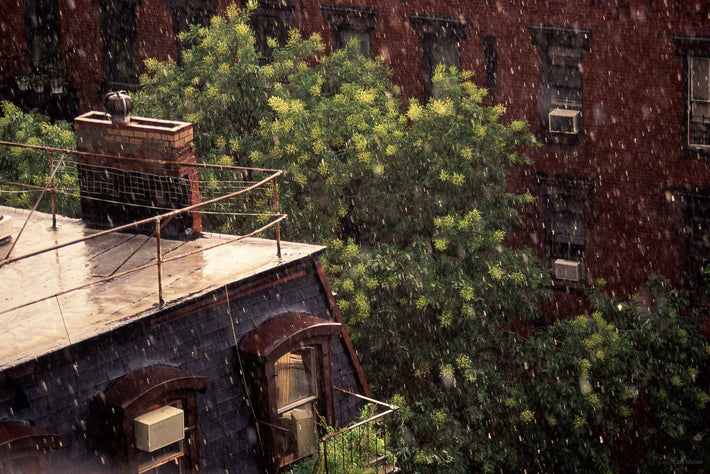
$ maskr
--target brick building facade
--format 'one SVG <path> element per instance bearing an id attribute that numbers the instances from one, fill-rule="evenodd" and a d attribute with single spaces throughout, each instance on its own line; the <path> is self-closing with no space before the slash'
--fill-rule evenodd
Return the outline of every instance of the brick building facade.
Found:
<path id="1" fill-rule="evenodd" d="M 543 146 L 527 151 L 534 164 L 512 170 L 509 186 L 515 192 L 531 191 L 539 202 L 525 211 L 524 224 L 507 238 L 510 244 L 533 246 L 543 264 L 555 273 L 556 298 L 549 309 L 567 315 L 585 309 L 585 292 L 596 279 L 604 278 L 613 294 L 625 296 L 640 290 L 650 274 L 658 272 L 677 284 L 696 284 L 710 253 L 710 163 L 709 110 L 710 2 L 703 0 L 484 0 L 443 2 L 428 0 L 366 0 L 325 2 L 309 0 L 262 0 L 255 22 L 259 46 L 268 54 L 264 37 L 285 38 L 285 26 L 295 27 L 307 34 L 318 32 L 334 48 L 357 36 L 365 54 L 382 57 L 393 72 L 393 80 L 402 87 L 403 97 L 426 97 L 433 92 L 430 77 L 437 62 L 475 71 L 474 81 L 490 90 L 487 102 L 507 105 L 506 119 L 526 119 Z M 99 40 L 111 33 L 94 1 L 59 2 L 62 68 L 76 95 L 76 107 L 81 112 L 98 103 L 102 93 L 111 84 L 104 63 L 108 47 Z M 203 21 L 200 12 L 224 11 L 226 1 L 144 0 L 125 2 L 134 14 L 135 24 L 119 34 L 130 37 L 137 59 L 175 57 L 179 46 L 173 36 L 186 17 Z M 0 50 L 22 51 L 28 39 L 24 4 L 39 0 L 9 0 Z M 30 59 L 4 60 L 0 73 L 0 84 L 9 84 L 20 69 L 28 69 Z M 703 289 L 695 288 L 701 300 Z"/>

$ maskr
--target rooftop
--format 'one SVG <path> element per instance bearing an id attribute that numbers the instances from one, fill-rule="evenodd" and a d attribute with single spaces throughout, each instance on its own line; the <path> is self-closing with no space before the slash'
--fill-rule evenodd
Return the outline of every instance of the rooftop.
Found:
<path id="1" fill-rule="evenodd" d="M 162 296 L 164 304 L 160 306 L 156 260 L 157 238 L 144 235 L 101 231 L 87 228 L 81 220 L 57 216 L 57 230 L 52 230 L 52 215 L 35 212 L 30 218 L 7 263 L 0 268 L 0 370 L 6 369 L 157 313 L 223 286 L 321 252 L 325 247 L 304 244 L 281 242 L 281 255 L 279 259 L 275 241 L 257 238 L 210 234 L 191 241 L 161 240 L 162 278 Z M 0 206 L 0 215 L 11 216 L 15 237 L 30 211 Z M 12 258 L 75 240 L 80 242 L 12 262 Z M 1 242 L 0 257 L 4 258 L 10 247 L 10 242 Z M 145 265 L 145 268 L 102 282 L 101 280 Z"/>

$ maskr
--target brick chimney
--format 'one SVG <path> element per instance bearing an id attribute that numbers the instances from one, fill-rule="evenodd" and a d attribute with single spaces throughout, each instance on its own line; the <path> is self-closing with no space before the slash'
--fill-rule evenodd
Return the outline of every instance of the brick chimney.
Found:
<path id="1" fill-rule="evenodd" d="M 141 220 L 200 202 L 197 168 L 184 166 L 185 163 L 196 163 L 193 142 L 193 127 L 191 123 L 130 116 L 128 123 L 113 123 L 107 113 L 92 111 L 77 117 L 74 122 L 78 150 L 92 154 L 78 156 L 78 165 L 83 219 L 88 226 L 100 228 L 109 228 Z M 164 227 L 162 235 L 167 238 L 188 239 L 197 237 L 201 231 L 201 216 L 199 212 L 180 214 Z M 140 233 L 150 233 L 155 230 L 153 225 L 147 225 L 135 230 Z M 117 155 L 111 157 L 100 155 Z"/>

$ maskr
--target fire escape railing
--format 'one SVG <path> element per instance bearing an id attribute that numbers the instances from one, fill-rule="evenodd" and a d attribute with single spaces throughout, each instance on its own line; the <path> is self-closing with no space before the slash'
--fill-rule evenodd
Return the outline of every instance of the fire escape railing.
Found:
<path id="1" fill-rule="evenodd" d="M 392 449 L 396 426 L 395 413 L 399 407 L 336 387 L 332 387 L 336 390 L 373 406 L 382 411 L 372 414 L 366 418 L 322 437 L 319 441 L 319 456 L 325 473 L 350 473 L 369 472 L 382 474 L 399 472 Z"/>

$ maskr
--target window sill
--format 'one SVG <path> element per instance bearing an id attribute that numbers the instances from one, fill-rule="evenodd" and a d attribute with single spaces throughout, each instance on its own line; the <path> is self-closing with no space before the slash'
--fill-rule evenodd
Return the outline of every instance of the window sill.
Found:
<path id="1" fill-rule="evenodd" d="M 552 285 L 552 289 L 556 291 L 560 291 L 580 293 L 584 293 L 588 288 L 588 284 L 584 281 L 574 281 L 558 279 L 553 279 Z"/>
<path id="2" fill-rule="evenodd" d="M 701 160 L 710 161 L 710 146 L 696 146 L 686 145 L 684 152 L 684 158 L 694 160 Z"/>
<path id="3" fill-rule="evenodd" d="M 545 145 L 555 145 L 568 147 L 579 146 L 579 147 L 586 146 L 587 140 L 582 131 L 576 134 L 552 133 L 548 131 L 541 131 L 536 135 L 539 142 Z"/>

